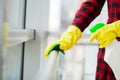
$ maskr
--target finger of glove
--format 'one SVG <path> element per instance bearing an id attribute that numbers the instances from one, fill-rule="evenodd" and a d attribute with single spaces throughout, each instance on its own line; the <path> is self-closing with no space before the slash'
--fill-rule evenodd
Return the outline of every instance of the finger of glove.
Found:
<path id="1" fill-rule="evenodd" d="M 47 58 L 48 57 L 48 53 L 50 49 L 50 46 L 52 45 L 48 44 L 47 47 L 44 52 L 44 58 Z"/>
<path id="2" fill-rule="evenodd" d="M 100 48 L 102 48 L 107 46 L 115 39 L 115 35 L 110 34 L 112 35 L 110 37 L 109 34 L 106 38 L 105 36 L 103 40 L 102 38 L 102 40 Z"/>
<path id="3" fill-rule="evenodd" d="M 107 46 L 109 44 L 106 40 L 106 42 L 102 44 L 100 44 L 99 48 L 103 48 Z"/>
<path id="4" fill-rule="evenodd" d="M 99 44 L 99 48 L 101 48 L 105 47 L 106 43 L 106 41 L 104 40 L 100 40 Z"/>
<path id="5" fill-rule="evenodd" d="M 99 47 L 99 48 L 103 48 L 109 45 L 112 41 L 113 40 L 103 40 L 105 41 L 101 43 Z"/>
<path id="6" fill-rule="evenodd" d="M 98 35 L 99 37 L 99 31 L 96 31 L 96 32 L 92 34 L 93 35 L 89 38 L 89 42 L 93 42 L 95 38 L 96 39 Z"/>
<path id="7" fill-rule="evenodd" d="M 51 50 L 56 44 L 60 44 L 60 42 L 58 41 L 56 41 L 52 43 L 47 45 L 47 47 L 44 52 L 44 56 L 46 59 L 49 55 L 49 53 L 53 50 Z"/>

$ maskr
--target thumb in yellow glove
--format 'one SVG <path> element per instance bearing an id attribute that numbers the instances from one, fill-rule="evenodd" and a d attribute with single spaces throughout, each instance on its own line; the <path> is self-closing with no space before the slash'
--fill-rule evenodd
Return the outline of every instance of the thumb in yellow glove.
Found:
<path id="1" fill-rule="evenodd" d="M 116 37 L 120 37 L 120 20 L 115 22 L 114 22 L 110 24 L 108 24 L 98 30 L 92 34 L 92 35 L 89 40 L 91 42 L 93 42 L 94 39 L 96 39 L 100 45 L 98 46 L 101 48 L 105 47 L 111 43 Z"/>
<path id="2" fill-rule="evenodd" d="M 78 40 L 82 35 L 82 34 L 79 28 L 75 26 L 71 25 L 70 25 L 67 30 L 63 33 L 60 39 L 61 40 L 58 40 L 50 44 L 48 44 L 47 48 L 46 48 L 44 53 L 44 57 L 47 58 L 50 53 L 54 50 L 61 51 L 64 55 L 64 50 L 67 50 L 71 48 Z"/>

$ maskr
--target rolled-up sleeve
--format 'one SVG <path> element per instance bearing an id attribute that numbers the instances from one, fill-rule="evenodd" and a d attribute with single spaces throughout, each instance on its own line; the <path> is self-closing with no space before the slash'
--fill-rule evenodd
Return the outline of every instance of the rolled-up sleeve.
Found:
<path id="1" fill-rule="evenodd" d="M 77 11 L 75 15 L 75 18 L 73 20 L 72 25 L 74 25 L 78 27 L 81 31 L 84 31 L 85 28 L 99 15 L 106 0 L 86 0 L 86 1 L 82 3 L 80 7 Z"/>

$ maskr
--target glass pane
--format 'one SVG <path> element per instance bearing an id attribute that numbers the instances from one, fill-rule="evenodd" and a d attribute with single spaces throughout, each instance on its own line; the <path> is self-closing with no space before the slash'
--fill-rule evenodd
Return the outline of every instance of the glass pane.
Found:
<path id="1" fill-rule="evenodd" d="M 3 40 L 3 17 L 4 19 L 3 14 L 4 10 L 3 12 L 4 6 L 4 0 L 0 0 L 0 12 L 1 10 L 0 15 L 0 80 L 3 80 L 3 57 L 4 53 Z"/>
<path id="2" fill-rule="evenodd" d="M 4 62 L 5 66 L 4 67 L 4 73 L 5 71 L 4 76 L 4 80 L 21 80 L 21 73 L 22 57 L 22 44 L 14 46 L 11 47 L 7 47 L 5 53 L 5 58 Z M 23 23 L 24 19 L 23 20 L 24 16 L 24 0 L 5 0 L 7 1 L 6 4 L 6 11 L 7 9 L 6 15 L 7 13 L 6 17 L 8 24 L 8 30 L 13 29 L 22 29 L 24 25 L 23 26 L 24 21 Z"/>

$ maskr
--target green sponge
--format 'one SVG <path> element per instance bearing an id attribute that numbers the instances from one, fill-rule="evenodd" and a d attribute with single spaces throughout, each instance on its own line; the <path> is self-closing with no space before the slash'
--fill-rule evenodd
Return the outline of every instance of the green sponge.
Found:
<path id="1" fill-rule="evenodd" d="M 103 27 L 104 26 L 106 25 L 103 23 L 99 23 L 97 24 L 96 24 L 90 28 L 90 32 L 93 33 L 97 30 Z"/>
<path id="2" fill-rule="evenodd" d="M 63 54 L 65 55 L 65 54 L 64 50 L 62 50 L 59 48 L 60 44 L 56 44 L 54 45 L 53 45 L 48 53 L 48 55 L 54 50 L 59 51 Z"/>

